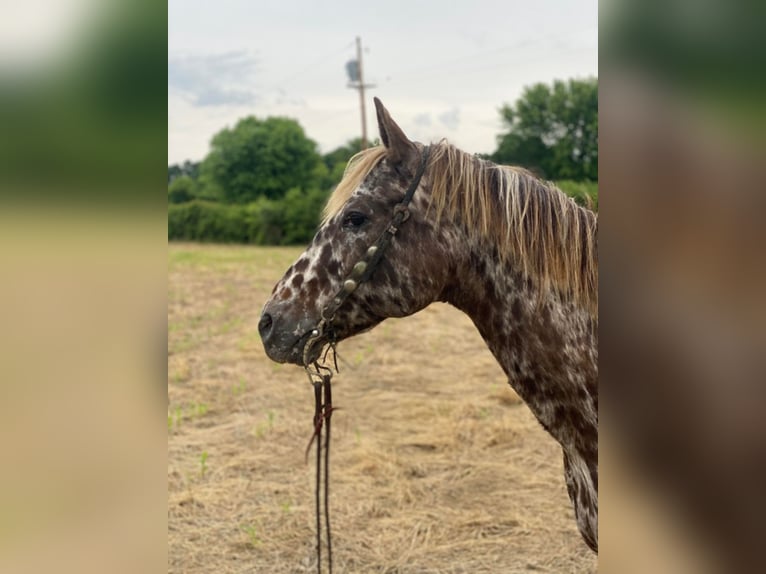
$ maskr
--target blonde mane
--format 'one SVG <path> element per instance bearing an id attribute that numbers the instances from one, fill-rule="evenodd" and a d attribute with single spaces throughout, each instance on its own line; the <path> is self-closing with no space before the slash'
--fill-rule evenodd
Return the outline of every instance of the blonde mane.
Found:
<path id="1" fill-rule="evenodd" d="M 523 273 L 540 287 L 541 294 L 554 289 L 584 306 L 593 316 L 597 317 L 598 297 L 597 214 L 579 206 L 550 182 L 543 182 L 522 168 L 497 165 L 470 155 L 445 142 L 431 145 L 426 185 L 431 188 L 430 208 L 434 209 L 438 222 L 443 217 L 460 222 L 467 231 L 496 247 L 499 255 L 505 261 L 512 260 L 519 265 Z M 324 222 L 337 214 L 369 173 L 386 155 L 385 147 L 377 146 L 358 153 L 350 160 L 342 180 L 328 201 L 324 213 Z"/>

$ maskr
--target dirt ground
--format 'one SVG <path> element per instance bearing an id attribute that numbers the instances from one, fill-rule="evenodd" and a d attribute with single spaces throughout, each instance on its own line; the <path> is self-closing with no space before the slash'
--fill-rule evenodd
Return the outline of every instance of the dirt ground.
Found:
<path id="1" fill-rule="evenodd" d="M 507 384 L 505 378 L 468 318 L 447 305 L 435 304 L 411 318 L 386 321 L 371 332 L 339 344 L 340 372 L 333 380 L 334 415 L 331 454 L 331 510 L 335 572 L 432 573 L 595 572 L 597 561 L 578 534 L 564 484 L 561 451 Z M 313 459 L 306 465 L 303 454 L 312 432 L 313 392 L 301 368 L 274 364 L 265 355 L 256 329 L 260 311 L 273 286 L 302 249 L 170 244 L 169 249 L 168 338 L 168 571 L 172 573 L 315 573 Z"/>

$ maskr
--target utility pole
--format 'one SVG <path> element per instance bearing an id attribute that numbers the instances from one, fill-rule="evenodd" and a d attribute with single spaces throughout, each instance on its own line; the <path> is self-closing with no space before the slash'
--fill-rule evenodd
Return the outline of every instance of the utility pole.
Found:
<path id="1" fill-rule="evenodd" d="M 368 145 L 366 119 L 365 92 L 365 88 L 369 88 L 376 87 L 372 84 L 365 84 L 363 78 L 362 50 L 361 37 L 356 37 L 357 58 L 356 62 L 352 61 L 347 64 L 347 70 L 350 80 L 348 87 L 359 91 L 360 100 L 361 122 L 362 131 L 361 146 L 362 150 L 366 149 Z"/>

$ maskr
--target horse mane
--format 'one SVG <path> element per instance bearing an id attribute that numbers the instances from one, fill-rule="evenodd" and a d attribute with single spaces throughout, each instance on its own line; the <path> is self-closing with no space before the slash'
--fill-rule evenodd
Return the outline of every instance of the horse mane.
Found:
<path id="1" fill-rule="evenodd" d="M 553 289 L 580 304 L 596 317 L 598 304 L 597 214 L 579 206 L 552 183 L 542 181 L 523 168 L 498 165 L 467 153 L 446 142 L 432 144 L 426 178 L 431 190 L 430 209 L 434 208 L 437 221 L 444 217 L 461 224 L 468 233 L 483 240 L 496 248 L 500 259 L 519 264 L 523 274 L 539 285 L 541 294 Z M 349 162 L 342 180 L 329 199 L 324 212 L 324 222 L 337 214 L 370 172 L 386 155 L 385 147 L 377 146 L 358 153 Z"/>

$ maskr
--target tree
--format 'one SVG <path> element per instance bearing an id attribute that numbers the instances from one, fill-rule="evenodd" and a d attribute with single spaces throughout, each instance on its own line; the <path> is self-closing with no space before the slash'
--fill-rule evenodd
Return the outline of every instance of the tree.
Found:
<path id="1" fill-rule="evenodd" d="M 284 219 L 282 244 L 304 244 L 311 241 L 318 227 L 322 210 L 327 198 L 327 193 L 315 189 L 305 192 L 294 187 L 286 194 L 281 203 L 284 210 Z"/>
<path id="2" fill-rule="evenodd" d="M 189 160 L 185 160 L 182 164 L 175 164 L 168 166 L 168 185 L 172 184 L 175 179 L 183 176 L 187 176 L 194 180 L 198 179 L 200 162 L 193 162 Z"/>
<path id="3" fill-rule="evenodd" d="M 315 142 L 307 138 L 301 126 L 294 119 L 271 117 L 264 120 L 251 116 L 239 121 L 233 129 L 225 129 L 217 133 L 212 139 L 210 152 L 203 161 L 200 170 L 200 179 L 207 192 L 211 192 L 227 203 L 249 203 L 259 198 L 278 199 L 294 186 L 303 189 L 311 187 L 315 177 L 315 171 L 320 159 Z"/>
<path id="4" fill-rule="evenodd" d="M 352 156 L 361 151 L 361 138 L 355 138 L 348 141 L 345 145 L 341 146 L 326 154 L 322 158 L 329 171 L 332 172 L 337 164 L 341 164 L 345 165 Z"/>
<path id="5" fill-rule="evenodd" d="M 490 158 L 497 163 L 522 165 L 549 179 L 598 180 L 598 83 L 596 78 L 583 80 L 555 81 L 551 87 L 541 83 L 525 88 L 521 97 L 513 106 L 504 105 L 499 112 L 509 132 L 498 136 L 498 148 Z"/>
<path id="6" fill-rule="evenodd" d="M 190 177 L 186 175 L 182 175 L 173 179 L 168 188 L 168 203 L 177 204 L 188 202 L 194 199 L 196 194 L 195 189 L 196 185 L 194 180 Z"/>
<path id="7" fill-rule="evenodd" d="M 351 157 L 361 150 L 361 138 L 355 138 L 348 141 L 345 145 L 341 146 L 322 156 L 322 160 L 326 170 L 323 177 L 319 182 L 321 189 L 328 189 L 332 188 L 338 184 L 342 178 L 346 166 Z"/>

